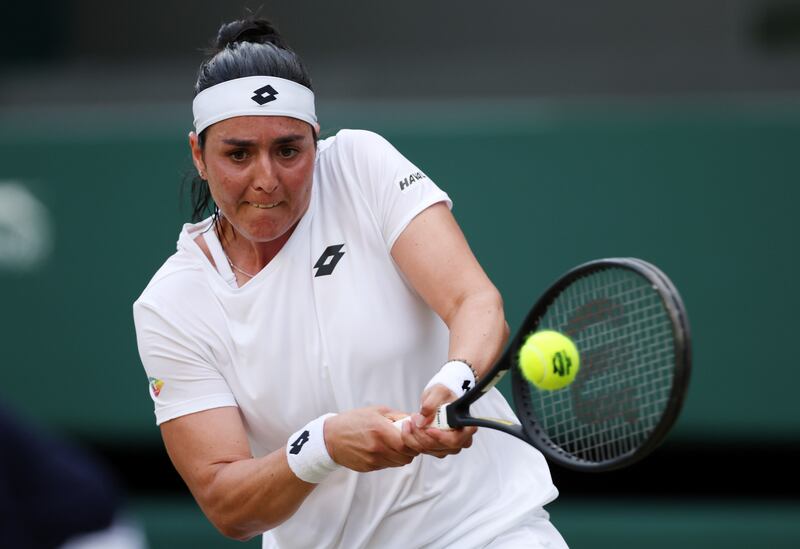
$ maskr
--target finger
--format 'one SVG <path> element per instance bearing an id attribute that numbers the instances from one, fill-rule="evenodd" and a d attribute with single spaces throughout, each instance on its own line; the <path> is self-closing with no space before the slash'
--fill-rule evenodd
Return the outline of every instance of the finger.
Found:
<path id="1" fill-rule="evenodd" d="M 392 458 L 387 458 L 382 461 L 382 465 L 380 468 L 390 468 L 402 467 L 409 464 L 414 459 L 407 456 L 399 456 L 399 455 Z"/>
<path id="2" fill-rule="evenodd" d="M 448 450 L 449 446 L 443 444 L 431 434 L 440 430 L 429 427 L 418 427 L 415 425 L 411 425 L 411 433 L 419 445 L 421 452 L 429 453 Z"/>
<path id="3" fill-rule="evenodd" d="M 412 421 L 404 421 L 401 426 L 401 438 L 405 446 L 418 453 L 422 453 L 425 449 L 424 445 L 420 442 L 412 430 L 414 426 Z"/>
<path id="4" fill-rule="evenodd" d="M 384 442 L 383 444 L 380 444 L 370 452 L 368 462 L 370 466 L 370 470 L 375 470 L 390 467 L 398 467 L 406 465 L 413 460 L 414 455 L 407 455 L 396 451 Z"/>
<path id="5" fill-rule="evenodd" d="M 433 416 L 427 417 L 420 413 L 415 413 L 410 416 L 410 420 L 415 426 L 419 427 L 423 427 L 428 425 L 433 421 Z"/>
<path id="6" fill-rule="evenodd" d="M 412 461 L 414 456 L 405 455 L 405 454 L 397 452 L 391 452 L 384 454 L 383 458 L 388 467 L 400 467 L 408 464 Z"/>
<path id="7" fill-rule="evenodd" d="M 420 413 L 427 418 L 432 418 L 439 406 L 445 403 L 450 402 L 456 398 L 455 394 L 451 392 L 448 388 L 440 384 L 436 384 L 424 392 L 421 400 Z"/>
<path id="8" fill-rule="evenodd" d="M 473 436 L 477 432 L 478 428 L 473 426 L 465 426 L 463 427 L 447 429 L 435 429 L 437 437 L 442 436 L 458 435 L 459 436 Z M 433 428 L 428 430 L 434 430 Z"/>
<path id="9" fill-rule="evenodd" d="M 392 447 L 392 450 L 401 455 L 406 456 L 412 459 L 418 455 L 419 455 L 420 451 L 413 446 L 409 446 L 402 438 L 400 444 L 396 447 Z"/>
<path id="10" fill-rule="evenodd" d="M 447 450 L 448 448 L 444 447 L 435 439 L 428 434 L 434 428 L 426 427 L 417 427 L 413 422 L 409 422 L 406 433 L 408 445 L 416 450 L 420 453 L 429 454 L 435 452 Z"/>
<path id="11" fill-rule="evenodd" d="M 470 440 L 474 434 L 474 428 L 463 428 L 461 429 L 446 430 L 430 429 L 429 435 L 433 438 L 440 444 L 450 447 L 461 446 Z"/>
<path id="12" fill-rule="evenodd" d="M 396 428 L 393 422 L 388 424 L 388 428 L 383 436 L 386 444 L 390 449 L 397 453 L 410 458 L 416 457 L 420 452 L 413 447 L 408 445 L 404 439 L 402 434 L 402 430 L 408 422 L 404 422 L 401 426 L 401 431 Z"/>
<path id="13" fill-rule="evenodd" d="M 472 442 L 472 438 L 476 430 L 474 427 L 466 427 L 464 428 L 447 431 L 435 429 L 428 429 L 428 436 L 436 441 L 436 445 L 442 450 L 449 449 L 459 449 L 471 446 Z"/>

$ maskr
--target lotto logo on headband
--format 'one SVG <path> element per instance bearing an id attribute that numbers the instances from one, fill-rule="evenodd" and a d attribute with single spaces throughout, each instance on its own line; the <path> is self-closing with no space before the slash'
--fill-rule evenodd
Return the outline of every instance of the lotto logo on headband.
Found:
<path id="1" fill-rule="evenodd" d="M 258 89 L 253 92 L 255 94 L 250 98 L 261 106 L 277 99 L 278 92 L 270 85 L 266 85 Z"/>
<path id="2" fill-rule="evenodd" d="M 197 94 L 193 101 L 193 110 L 195 131 L 199 134 L 211 125 L 230 118 L 242 116 L 285 116 L 305 121 L 313 126 L 317 124 L 313 92 L 309 88 L 291 80 L 269 76 L 254 76 L 229 80 L 205 89 Z"/>

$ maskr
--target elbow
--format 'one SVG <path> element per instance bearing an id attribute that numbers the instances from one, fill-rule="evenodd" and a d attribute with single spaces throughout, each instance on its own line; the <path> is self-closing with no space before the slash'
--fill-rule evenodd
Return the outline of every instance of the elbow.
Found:
<path id="1" fill-rule="evenodd" d="M 489 298 L 493 304 L 499 316 L 499 319 L 502 324 L 501 331 L 502 341 L 502 345 L 505 345 L 508 341 L 511 333 L 509 325 L 505 317 L 504 308 L 504 303 L 501 293 L 495 288 L 493 288 Z"/>
<path id="2" fill-rule="evenodd" d="M 246 542 L 251 540 L 256 534 L 252 535 L 244 534 L 239 532 L 233 531 L 226 532 L 221 530 L 219 530 L 224 536 L 232 540 L 242 542 Z"/>
<path id="3" fill-rule="evenodd" d="M 247 541 L 279 525 L 291 516 L 298 508 L 301 501 L 296 501 L 294 505 L 288 505 L 279 495 L 267 494 L 262 498 L 252 493 L 231 489 L 230 484 L 222 483 L 215 483 L 196 494 L 196 499 L 209 521 L 223 536 L 236 541 Z"/>
<path id="4" fill-rule="evenodd" d="M 492 298 L 499 316 L 499 320 L 501 324 L 500 335 L 501 333 L 501 339 L 500 346 L 503 347 L 508 343 L 511 332 L 510 327 L 505 317 L 504 308 L 504 302 L 502 297 L 498 290 L 495 287 Z"/>
<path id="5" fill-rule="evenodd" d="M 479 293 L 474 294 L 473 298 L 474 309 L 481 311 L 487 315 L 485 317 L 488 321 L 496 340 L 501 348 L 506 345 L 510 337 L 510 327 L 505 317 L 504 308 L 504 302 L 501 294 L 494 286 L 490 286 Z M 497 341 L 498 336 L 501 340 Z"/>
<path id="6" fill-rule="evenodd" d="M 502 337 L 501 346 L 506 344 L 510 336 L 510 327 L 505 317 L 504 308 L 504 302 L 501 294 L 493 285 L 472 295 L 470 305 L 473 310 L 481 311 L 488 315 L 489 322 L 493 327 L 494 334 L 498 334 Z"/>
<path id="7" fill-rule="evenodd" d="M 220 533 L 227 538 L 237 541 L 245 542 L 264 532 L 255 532 L 236 522 L 225 518 L 220 517 L 208 516 L 209 520 Z"/>
<path id="8" fill-rule="evenodd" d="M 203 503 L 199 497 L 197 500 L 209 521 L 217 530 L 221 534 L 227 538 L 238 541 L 247 541 L 269 529 L 269 526 L 264 524 L 261 519 L 242 513 L 242 505 L 235 505 L 231 499 L 208 494 Z"/>
<path id="9" fill-rule="evenodd" d="M 231 529 L 226 529 L 222 527 L 217 527 L 217 529 L 221 534 L 227 538 L 235 541 L 244 542 L 249 541 L 253 537 L 241 533 Z"/>
<path id="10" fill-rule="evenodd" d="M 215 504 L 205 506 L 201 505 L 209 521 L 224 537 L 238 541 L 245 542 L 281 524 L 289 516 L 282 513 L 267 512 L 266 514 L 255 513 L 251 510 L 247 511 L 248 506 L 238 499 L 220 497 L 205 501 L 215 501 Z"/>

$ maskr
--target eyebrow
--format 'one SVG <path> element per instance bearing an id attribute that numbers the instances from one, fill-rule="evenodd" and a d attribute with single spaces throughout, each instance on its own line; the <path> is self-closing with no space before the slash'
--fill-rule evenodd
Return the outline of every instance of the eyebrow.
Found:
<path id="1" fill-rule="evenodd" d="M 230 138 L 221 140 L 224 144 L 241 147 L 248 147 L 255 146 L 257 143 L 253 140 Z M 282 136 L 274 140 L 272 144 L 284 144 L 293 142 L 303 140 L 304 136 L 300 134 L 289 134 L 291 135 Z"/>

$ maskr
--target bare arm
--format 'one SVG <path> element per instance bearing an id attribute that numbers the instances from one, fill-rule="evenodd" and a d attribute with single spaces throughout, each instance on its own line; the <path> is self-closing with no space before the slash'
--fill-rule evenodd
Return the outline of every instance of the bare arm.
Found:
<path id="1" fill-rule="evenodd" d="M 290 469 L 282 448 L 260 458 L 253 458 L 238 408 L 225 407 L 194 413 L 161 424 L 162 435 L 170 458 L 209 520 L 226 536 L 241 540 L 248 539 L 282 523 L 293 514 L 316 485 L 299 480 Z"/>
<path id="2" fill-rule="evenodd" d="M 393 258 L 411 284 L 431 308 L 443 319 L 450 331 L 449 359 L 464 359 L 472 364 L 480 377 L 487 373 L 499 356 L 510 332 L 504 315 L 502 298 L 473 255 L 459 227 L 446 205 L 440 203 L 430 207 L 414 218 L 397 240 L 392 250 Z M 430 422 L 436 409 L 440 404 L 453 400 L 456 396 L 442 385 L 435 385 L 422 394 L 420 412 L 424 417 L 424 423 Z M 452 449 L 447 443 L 449 439 L 442 438 L 442 433 L 419 434 L 410 423 L 403 429 L 406 435 L 413 431 L 418 439 L 425 438 L 425 449 L 431 449 L 429 436 L 435 437 L 440 443 L 435 449 L 440 453 Z M 461 441 L 451 441 L 466 447 L 469 441 L 462 436 Z M 464 430 L 471 434 L 474 430 Z"/>
<path id="3" fill-rule="evenodd" d="M 207 517 L 223 535 L 244 541 L 279 525 L 293 515 L 316 485 L 298 479 L 288 465 L 284 447 L 260 458 L 252 457 L 244 426 L 237 408 L 223 407 L 191 414 L 163 423 L 161 429 L 166 448 L 173 463 Z M 392 425 L 392 420 L 402 415 L 384 408 L 373 407 L 349 411 L 330 418 L 325 424 L 325 440 L 330 456 L 339 464 L 358 471 L 369 471 L 390 467 L 398 467 L 408 463 L 419 453 L 404 446 L 400 435 Z"/>
<path id="4" fill-rule="evenodd" d="M 459 227 L 446 205 L 439 202 L 421 213 L 412 221 L 397 240 L 392 250 L 393 257 L 408 280 L 425 301 L 446 323 L 450 331 L 449 355 L 450 359 L 465 359 L 470 361 L 480 376 L 486 373 L 498 358 L 508 337 L 509 330 L 504 315 L 502 298 L 472 253 Z"/>

